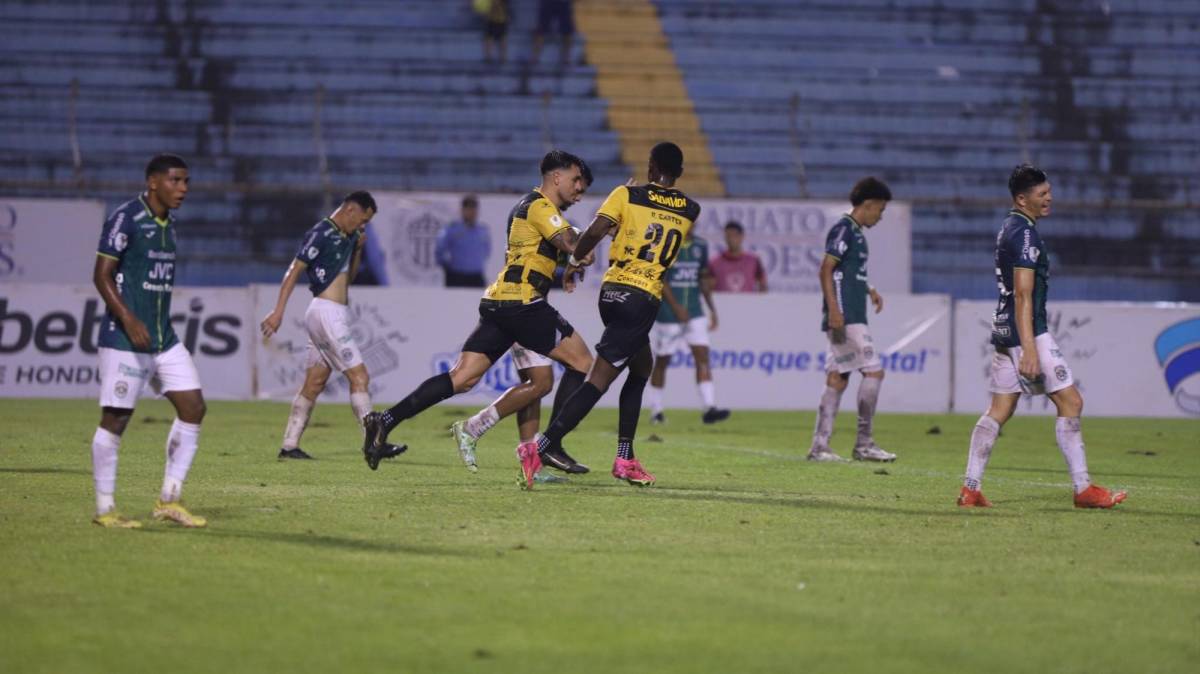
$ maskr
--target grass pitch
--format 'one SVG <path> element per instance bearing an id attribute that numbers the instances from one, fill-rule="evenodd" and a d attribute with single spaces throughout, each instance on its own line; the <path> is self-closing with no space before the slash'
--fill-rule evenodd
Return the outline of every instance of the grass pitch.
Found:
<path id="1" fill-rule="evenodd" d="M 89 447 L 98 412 L 93 402 L 0 400 L 0 670 L 4 672 L 881 672 L 1193 672 L 1200 650 L 1200 425 L 1195 421 L 1084 419 L 1090 466 L 1098 483 L 1130 490 L 1130 499 L 1114 512 L 1076 511 L 1050 418 L 1018 417 L 1005 427 L 983 486 L 995 509 L 963 512 L 954 506 L 974 416 L 880 415 L 876 439 L 901 457 L 894 465 L 811 465 L 804 461 L 813 414 L 737 412 L 723 425 L 704 427 L 694 412 L 674 411 L 665 427 L 643 425 L 637 453 L 660 483 L 642 490 L 607 476 L 615 440 L 615 410 L 597 410 L 568 441 L 569 451 L 594 468 L 591 474 L 526 493 L 516 488 L 515 426 L 507 419 L 481 442 L 479 474 L 464 471 L 444 429 L 465 407 L 436 407 L 392 435 L 413 447 L 372 474 L 363 464 L 349 406 L 319 406 L 303 444 L 317 462 L 275 461 L 286 406 L 266 403 L 212 403 L 184 500 L 211 521 L 208 530 L 188 531 L 148 521 L 163 470 L 163 445 L 172 411 L 165 402 L 143 402 L 121 446 L 117 502 L 122 511 L 148 523 L 141 531 L 105 531 L 88 523 L 93 509 Z M 842 413 L 834 446 L 848 455 L 854 415 Z"/>

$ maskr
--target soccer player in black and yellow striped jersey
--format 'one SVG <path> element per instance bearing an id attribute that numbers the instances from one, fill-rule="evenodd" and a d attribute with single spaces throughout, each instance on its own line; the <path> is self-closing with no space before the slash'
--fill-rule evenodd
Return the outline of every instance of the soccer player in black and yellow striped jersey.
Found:
<path id="1" fill-rule="evenodd" d="M 472 389 L 496 360 L 518 342 L 524 348 L 567 364 L 590 363 L 590 352 L 569 323 L 546 300 L 560 252 L 573 254 L 580 236 L 561 215 L 561 211 L 574 202 L 586 187 L 582 171 L 584 164 L 580 158 L 559 149 L 546 154 L 541 163 L 542 185 L 524 196 L 510 211 L 505 266 L 479 302 L 479 323 L 463 345 L 459 358 L 449 371 L 430 377 L 400 402 L 384 412 L 367 414 L 363 421 L 365 436 L 363 450 L 368 465 L 373 471 L 388 451 L 387 434 L 403 421 L 452 396 Z M 493 405 L 496 414 L 489 419 L 490 425 L 523 408 L 546 393 L 553 384 L 551 369 L 543 368 L 533 379 L 508 389 Z M 465 448 L 460 442 L 460 456 L 471 470 L 476 469 L 473 445 Z M 589 263 L 591 256 L 581 256 Z"/>
<path id="2" fill-rule="evenodd" d="M 637 485 L 653 484 L 655 477 L 646 472 L 634 455 L 633 442 L 640 413 L 643 392 L 654 364 L 648 337 L 660 307 L 664 274 L 672 265 L 699 214 L 700 205 L 673 186 L 683 171 L 683 153 L 675 144 L 666 142 L 656 145 L 650 153 L 647 184 L 620 186 L 610 194 L 576 247 L 571 262 L 589 254 L 606 235 L 614 236 L 609 255 L 610 265 L 603 278 L 598 307 L 606 329 L 596 347 L 597 357 L 586 381 L 565 404 L 539 440 L 539 452 L 556 446 L 588 413 L 624 368 L 628 367 L 629 373 L 620 395 L 617 457 L 614 461 L 612 476 Z M 579 266 L 572 266 L 567 273 L 577 273 Z"/>

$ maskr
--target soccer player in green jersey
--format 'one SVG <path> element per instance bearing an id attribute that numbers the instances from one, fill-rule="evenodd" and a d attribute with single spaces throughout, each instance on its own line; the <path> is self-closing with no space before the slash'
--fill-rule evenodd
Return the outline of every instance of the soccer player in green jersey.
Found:
<path id="1" fill-rule="evenodd" d="M 712 295 L 714 280 L 709 264 L 709 253 L 707 241 L 692 234 L 684 241 L 674 264 L 668 271 L 661 304 L 651 338 L 656 358 L 647 396 L 653 423 L 665 423 L 662 398 L 667 369 L 671 359 L 683 343 L 690 348 L 695 364 L 696 380 L 703 407 L 702 422 L 709 424 L 728 419 L 730 410 L 717 408 L 715 404 L 715 386 L 712 380 L 709 356 L 709 332 L 717 329 L 718 319 Z M 701 296 L 709 308 L 709 317 L 705 316 Z"/>
<path id="2" fill-rule="evenodd" d="M 197 371 L 191 356 L 174 332 L 170 317 L 176 255 L 175 224 L 171 211 L 181 206 L 188 192 L 189 175 L 187 164 L 179 156 L 164 154 L 153 157 L 145 169 L 146 191 L 120 206 L 106 220 L 98 246 L 93 281 L 108 310 L 98 339 L 101 378 L 100 405 L 103 413 L 91 445 L 96 496 L 96 515 L 92 522 L 108 528 L 140 528 L 140 522 L 123 516 L 115 508 L 115 488 L 119 445 L 141 392 L 147 383 L 167 397 L 178 413 L 167 438 L 165 474 L 161 492 L 152 514 L 155 519 L 173 521 L 185 527 L 205 527 L 206 519 L 190 512 L 180 501 L 180 493 L 197 450 L 200 427 L 206 408 Z"/>
<path id="3" fill-rule="evenodd" d="M 829 446 L 839 405 L 852 372 L 858 370 L 863 377 L 858 390 L 858 433 L 853 453 L 854 460 L 891 462 L 897 456 L 878 447 L 872 438 L 873 419 L 884 374 L 880 358 L 867 328 L 867 300 L 869 296 L 877 314 L 883 309 L 883 299 L 867 279 L 868 246 L 864 231 L 878 224 L 891 197 L 889 186 L 874 177 L 866 177 L 856 183 L 850 194 L 852 210 L 836 222 L 827 236 L 825 255 L 819 271 L 823 297 L 822 330 L 827 334 L 829 345 L 825 360 L 826 384 L 820 402 L 808 460 L 824 462 L 843 460 Z"/>
<path id="4" fill-rule="evenodd" d="M 980 417 L 971 435 L 966 473 L 957 503 L 963 507 L 991 507 L 990 501 L 981 493 L 980 482 L 1002 425 L 1013 415 L 1021 395 L 1047 395 L 1057 408 L 1055 436 L 1074 486 L 1074 505 L 1079 508 L 1111 508 L 1125 500 L 1126 491 L 1113 492 L 1090 481 L 1080 422 L 1083 402 L 1069 366 L 1048 327 L 1046 309 L 1049 272 L 1049 254 L 1039 232 L 1039 221 L 1050 214 L 1052 199 L 1049 179 L 1042 170 L 1027 164 L 1016 166 L 1008 182 L 1013 204 L 996 238 L 995 271 L 999 294 L 990 341 L 994 347 L 989 379 L 991 402 L 986 413 Z"/>
<path id="5" fill-rule="evenodd" d="M 320 394 L 334 370 L 342 373 L 349 382 L 351 407 L 358 422 L 372 411 L 367 368 L 353 336 L 349 306 L 349 288 L 359 269 L 366 237 L 365 227 L 377 211 L 376 202 L 368 191 L 356 191 L 346 196 L 337 209 L 306 232 L 297 252 L 282 281 L 276 305 L 259 325 L 264 338 L 270 338 L 281 326 L 288 300 L 301 276 L 305 276 L 313 297 L 305 313 L 305 326 L 309 337 L 305 365 L 305 380 L 293 401 L 278 455 L 278 459 L 312 459 L 310 455 L 299 447 L 299 443 Z M 407 447 L 392 447 L 387 456 L 400 454 Z"/>

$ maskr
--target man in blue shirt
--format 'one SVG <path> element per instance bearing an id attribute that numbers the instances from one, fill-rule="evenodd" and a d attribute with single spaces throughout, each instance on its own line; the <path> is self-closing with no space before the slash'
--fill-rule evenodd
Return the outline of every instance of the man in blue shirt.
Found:
<path id="1" fill-rule="evenodd" d="M 1080 424 L 1083 402 L 1068 365 L 1047 326 L 1046 311 L 1049 271 L 1049 254 L 1037 228 L 1038 220 L 1049 215 L 1052 199 L 1050 185 L 1044 172 L 1026 163 L 1015 168 L 1008 181 L 1013 204 L 996 239 L 995 270 L 999 291 L 991 338 L 995 351 L 991 365 L 989 387 L 992 397 L 989 409 L 978 421 L 971 435 L 967 471 L 957 504 L 963 507 L 991 507 L 980 489 L 980 481 L 1002 425 L 1012 416 L 1022 393 L 1029 395 L 1047 395 L 1055 405 L 1058 413 L 1055 426 L 1057 442 L 1067 464 L 1074 487 L 1074 506 L 1081 508 L 1111 508 L 1125 499 L 1125 491 L 1113 492 L 1090 482 Z"/>
<path id="2" fill-rule="evenodd" d="M 205 527 L 206 519 L 187 510 L 180 501 L 180 493 L 197 450 L 200 427 L 206 408 L 195 363 L 172 327 L 170 316 L 176 258 L 176 226 L 171 211 L 181 206 L 188 192 L 189 175 L 187 164 L 178 156 L 165 154 L 152 157 L 145 170 L 146 191 L 120 206 L 106 219 L 98 246 L 92 281 L 108 308 L 99 338 L 101 421 L 93 436 L 92 455 L 96 497 L 95 524 L 108 528 L 140 528 L 140 521 L 124 517 L 116 510 L 114 498 L 119 446 L 137 401 L 146 384 L 166 396 L 177 412 L 166 442 L 167 462 L 161 494 L 152 513 L 154 519 L 172 521 L 185 527 Z"/>
<path id="3" fill-rule="evenodd" d="M 489 234 L 487 228 L 478 222 L 478 199 L 473 195 L 468 195 L 462 198 L 461 220 L 448 225 L 440 232 L 436 243 L 435 254 L 437 262 L 445 271 L 445 287 L 468 287 L 481 288 L 487 285 L 484 277 L 484 273 L 491 247 Z"/>

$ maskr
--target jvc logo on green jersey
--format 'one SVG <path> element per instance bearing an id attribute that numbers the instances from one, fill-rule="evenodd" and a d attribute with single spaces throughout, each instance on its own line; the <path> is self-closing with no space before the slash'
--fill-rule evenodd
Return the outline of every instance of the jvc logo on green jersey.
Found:
<path id="1" fill-rule="evenodd" d="M 155 262 L 149 273 L 148 278 L 155 280 L 169 281 L 173 279 L 174 262 Z"/>
<path id="2" fill-rule="evenodd" d="M 670 281 L 673 285 L 686 284 L 695 284 L 699 278 L 699 268 L 698 264 L 693 264 L 688 266 L 684 266 L 678 264 L 672 269 Z"/>

